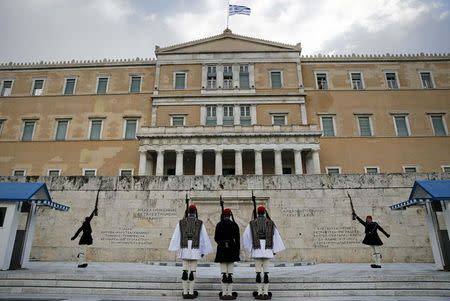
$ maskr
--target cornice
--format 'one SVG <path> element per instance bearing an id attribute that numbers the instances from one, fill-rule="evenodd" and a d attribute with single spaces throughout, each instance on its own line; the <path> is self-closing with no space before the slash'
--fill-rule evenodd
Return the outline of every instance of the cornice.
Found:
<path id="1" fill-rule="evenodd" d="M 390 62 L 413 61 L 450 61 L 450 53 L 430 53 L 408 54 L 388 54 L 390 53 L 382 54 L 352 54 L 326 55 L 321 54 L 311 55 L 305 55 L 301 56 L 301 61 L 305 63 L 312 62 L 355 62 Z"/>
<path id="2" fill-rule="evenodd" d="M 156 65 L 156 59 L 148 58 L 140 58 L 139 57 L 132 59 L 111 59 L 83 60 L 57 61 L 24 62 L 18 62 L 0 63 L 0 70 L 18 70 L 41 69 L 54 69 L 77 68 L 102 67 L 126 67 Z"/>

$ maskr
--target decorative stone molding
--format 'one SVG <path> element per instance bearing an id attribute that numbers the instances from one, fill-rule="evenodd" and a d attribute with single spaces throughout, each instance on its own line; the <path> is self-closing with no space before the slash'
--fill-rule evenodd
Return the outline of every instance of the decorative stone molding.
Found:
<path id="1" fill-rule="evenodd" d="M 139 57 L 132 59 L 110 59 L 82 60 L 74 60 L 74 59 L 66 61 L 48 61 L 32 62 L 28 62 L 14 63 L 16 62 L 2 63 L 0 65 L 0 70 L 43 69 L 69 68 L 88 67 L 106 67 L 129 66 L 141 66 L 156 65 L 156 59 L 150 58 L 140 58 Z"/>
<path id="2" fill-rule="evenodd" d="M 439 60 L 450 60 L 450 53 L 431 53 L 409 54 L 388 54 L 390 53 L 382 54 L 356 54 L 349 54 L 329 55 L 325 54 L 305 55 L 301 56 L 302 62 L 349 62 L 356 61 L 360 62 L 385 61 L 415 61 L 432 60 L 430 61 Z"/>

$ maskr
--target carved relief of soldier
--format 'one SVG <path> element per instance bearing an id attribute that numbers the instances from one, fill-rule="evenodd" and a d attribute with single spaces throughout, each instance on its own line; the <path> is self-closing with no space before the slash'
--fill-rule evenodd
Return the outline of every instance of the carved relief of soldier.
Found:
<path id="1" fill-rule="evenodd" d="M 72 238 L 71 236 L 71 240 L 75 240 L 82 231 L 82 234 L 78 244 L 80 249 L 77 255 L 78 261 L 78 268 L 85 268 L 88 266 L 87 259 L 87 250 L 88 246 L 93 245 L 92 230 L 90 223 L 95 214 L 96 216 L 98 208 L 95 208 L 90 215 L 90 216 L 86 217 L 80 228 L 76 232 Z"/>
<path id="2" fill-rule="evenodd" d="M 382 257 L 381 250 L 381 246 L 383 243 L 380 238 L 378 234 L 377 230 L 379 230 L 388 238 L 391 236 L 377 223 L 372 220 L 372 216 L 368 215 L 365 221 L 360 218 L 355 212 L 352 212 L 353 219 L 357 219 L 365 228 L 365 236 L 362 243 L 371 247 L 373 252 L 372 257 L 373 262 L 371 265 L 372 268 L 381 268 L 381 261 Z"/>
<path id="3" fill-rule="evenodd" d="M 188 199 L 186 198 L 187 207 L 185 213 L 185 217 L 177 223 L 170 242 L 169 249 L 171 251 L 176 251 L 178 258 L 182 259 L 182 293 L 182 297 L 185 299 L 193 299 L 198 296 L 198 292 L 194 290 L 195 280 L 196 275 L 197 261 L 213 251 L 205 226 L 202 221 L 198 218 L 197 207 L 193 204 L 188 205 Z"/>

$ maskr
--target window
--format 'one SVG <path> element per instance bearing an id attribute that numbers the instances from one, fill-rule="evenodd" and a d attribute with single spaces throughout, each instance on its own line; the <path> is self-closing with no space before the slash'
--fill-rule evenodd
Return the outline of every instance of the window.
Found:
<path id="1" fill-rule="evenodd" d="M 362 77 L 362 74 L 359 72 L 352 72 L 350 73 L 352 85 L 352 89 L 356 90 L 360 90 L 364 89 Z"/>
<path id="2" fill-rule="evenodd" d="M 172 117 L 172 121 L 171 119 L 172 125 L 173 126 L 177 127 L 178 126 L 184 126 L 185 124 L 185 116 L 175 115 L 173 116 Z"/>
<path id="3" fill-rule="evenodd" d="M 225 65 L 223 68 L 223 88 L 226 89 L 232 89 L 233 87 L 233 79 L 232 66 L 230 65 Z"/>
<path id="4" fill-rule="evenodd" d="M 133 176 L 133 169 L 120 169 L 120 176 Z"/>
<path id="5" fill-rule="evenodd" d="M 287 115 L 285 114 L 273 114 L 272 117 L 272 124 L 275 125 L 285 125 L 287 124 L 286 120 Z"/>
<path id="6" fill-rule="evenodd" d="M 430 115 L 432 125 L 434 134 L 436 136 L 447 136 L 447 130 L 443 119 L 443 115 L 439 115 Z"/>
<path id="7" fill-rule="evenodd" d="M 0 136 L 1 136 L 3 128 L 3 126 L 5 122 L 5 120 L 0 119 Z"/>
<path id="8" fill-rule="evenodd" d="M 282 71 L 271 71 L 270 73 L 271 83 L 271 87 L 274 88 L 280 88 L 282 87 L 281 72 Z"/>
<path id="9" fill-rule="evenodd" d="M 86 176 L 96 176 L 96 169 L 83 169 L 83 175 Z"/>
<path id="10" fill-rule="evenodd" d="M 66 140 L 67 133 L 69 122 L 69 120 L 57 120 L 57 126 L 55 136 L 55 140 Z"/>
<path id="11" fill-rule="evenodd" d="M 223 106 L 223 125 L 233 125 L 234 123 L 234 106 L 230 106 L 226 105 L 228 106 Z"/>
<path id="12" fill-rule="evenodd" d="M 217 123 L 216 110 L 216 106 L 206 106 L 206 125 L 210 126 L 218 124 Z"/>
<path id="13" fill-rule="evenodd" d="M 431 72 L 420 72 L 421 81 L 422 83 L 422 87 L 426 89 L 430 89 L 434 88 L 434 86 L 432 78 Z"/>
<path id="14" fill-rule="evenodd" d="M 239 80 L 240 89 L 248 89 L 250 88 L 249 83 L 249 66 L 247 65 L 240 65 Z"/>
<path id="15" fill-rule="evenodd" d="M 131 76 L 130 93 L 140 93 L 141 91 L 141 76 Z"/>
<path id="16" fill-rule="evenodd" d="M 26 170 L 24 169 L 14 169 L 12 175 L 15 176 L 26 176 Z"/>
<path id="17" fill-rule="evenodd" d="M 64 91 L 64 95 L 73 95 L 75 91 L 76 79 L 77 78 L 66 78 L 65 83 Z"/>
<path id="18" fill-rule="evenodd" d="M 124 139 L 131 140 L 136 138 L 137 123 L 138 123 L 137 119 L 125 119 L 124 130 Z"/>
<path id="19" fill-rule="evenodd" d="M 323 136 L 328 137 L 333 137 L 336 135 L 335 131 L 334 120 L 334 116 L 322 116 L 320 117 L 322 132 L 323 130 Z"/>
<path id="20" fill-rule="evenodd" d="M 417 167 L 413 166 L 403 166 L 403 172 L 406 173 L 416 173 L 417 171 Z"/>
<path id="21" fill-rule="evenodd" d="M 0 207 L 0 227 L 3 227 L 6 214 L 7 208 L 8 207 Z"/>
<path id="22" fill-rule="evenodd" d="M 175 89 L 185 89 L 186 87 L 186 73 L 184 72 L 178 72 L 176 73 L 175 74 Z"/>
<path id="23" fill-rule="evenodd" d="M 446 173 L 450 173 L 450 165 L 445 165 L 447 166 L 441 166 L 443 172 Z"/>
<path id="24" fill-rule="evenodd" d="M 406 115 L 400 115 L 398 116 L 394 116 L 394 123 L 397 137 L 398 136 L 410 136 L 409 127 L 407 117 Z"/>
<path id="25" fill-rule="evenodd" d="M 368 174 L 378 174 L 379 172 L 379 167 L 365 167 L 365 173 Z"/>
<path id="26" fill-rule="evenodd" d="M 90 121 L 90 128 L 89 139 L 92 140 L 100 140 L 101 138 L 102 130 L 102 126 L 103 120 L 101 119 L 93 119 L 91 120 Z"/>
<path id="27" fill-rule="evenodd" d="M 327 90 L 328 88 L 327 78 L 327 74 L 325 73 L 316 73 L 316 79 L 317 89 L 322 90 Z"/>
<path id="28" fill-rule="evenodd" d="M 217 85 L 217 79 L 216 66 L 207 66 L 207 89 L 216 89 Z"/>
<path id="29" fill-rule="evenodd" d="M 49 169 L 47 173 L 48 175 L 48 176 L 52 177 L 56 176 L 60 176 L 61 172 L 61 170 L 59 169 Z"/>
<path id="30" fill-rule="evenodd" d="M 358 119 L 359 131 L 360 136 L 372 136 L 372 130 L 370 116 L 357 116 Z"/>
<path id="31" fill-rule="evenodd" d="M 386 72 L 385 75 L 386 80 L 387 84 L 387 87 L 390 89 L 397 89 L 399 88 L 397 78 L 397 76 L 395 72 Z"/>
<path id="32" fill-rule="evenodd" d="M 24 123 L 23 128 L 22 139 L 20 140 L 25 141 L 31 141 L 33 138 L 35 127 L 36 121 L 32 120 L 25 120 Z"/>
<path id="33" fill-rule="evenodd" d="M 329 175 L 333 175 L 342 173 L 341 172 L 341 168 L 339 167 L 326 167 L 326 173 Z"/>
<path id="34" fill-rule="evenodd" d="M 240 106 L 240 124 L 243 125 L 251 125 L 251 112 L 250 114 L 251 107 L 249 106 Z"/>
<path id="35" fill-rule="evenodd" d="M 13 81 L 11 80 L 4 80 L 2 84 L 1 93 L 0 95 L 3 96 L 11 96 Z"/>
<path id="36" fill-rule="evenodd" d="M 44 80 L 45 79 L 35 79 L 33 80 L 33 84 L 32 95 L 35 96 L 41 96 L 43 94 Z"/>
<path id="37" fill-rule="evenodd" d="M 108 82 L 109 78 L 107 77 L 100 77 L 98 78 L 97 89 L 97 94 L 106 94 L 107 92 L 108 86 Z"/>

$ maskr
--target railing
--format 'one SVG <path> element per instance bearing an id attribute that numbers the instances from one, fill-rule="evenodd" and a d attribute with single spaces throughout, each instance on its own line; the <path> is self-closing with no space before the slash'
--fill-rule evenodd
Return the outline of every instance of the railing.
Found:
<path id="1" fill-rule="evenodd" d="M 148 137 L 191 136 L 247 136 L 270 135 L 284 135 L 288 136 L 297 135 L 316 135 L 320 136 L 322 132 L 318 129 L 317 125 L 310 124 L 312 125 L 253 125 L 249 126 L 237 125 L 226 126 L 222 125 L 216 126 L 204 126 L 182 127 L 142 127 L 137 134 L 138 137 Z"/>

